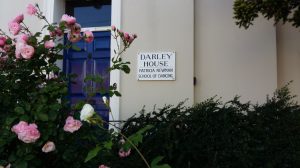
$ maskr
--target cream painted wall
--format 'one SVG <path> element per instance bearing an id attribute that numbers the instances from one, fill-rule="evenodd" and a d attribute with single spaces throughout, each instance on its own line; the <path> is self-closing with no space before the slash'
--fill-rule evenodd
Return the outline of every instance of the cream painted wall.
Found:
<path id="1" fill-rule="evenodd" d="M 292 93 L 297 95 L 299 96 L 295 99 L 300 102 L 300 46 L 300 32 L 299 28 L 295 28 L 293 27 L 289 24 L 284 24 L 286 25 L 278 25 L 277 28 L 277 42 L 278 64 L 278 86 L 281 87 L 285 85 L 290 81 L 293 80 L 293 82 L 290 86 Z"/>
<path id="2" fill-rule="evenodd" d="M 42 27 L 42 22 L 39 21 L 36 17 L 26 14 L 26 8 L 29 3 L 35 4 L 33 3 L 38 3 L 41 10 L 42 9 L 43 11 L 43 1 L 41 0 L 1 0 L 0 3 L 0 17 L 1 15 L 0 22 L 0 28 L 5 31 L 8 32 L 8 23 L 13 19 L 19 14 L 24 13 L 25 19 L 24 21 L 26 25 L 29 25 L 31 31 L 34 32 L 40 31 Z"/>
<path id="3" fill-rule="evenodd" d="M 252 102 L 261 102 L 265 100 L 266 95 L 271 93 L 277 88 L 276 49 L 276 38 L 275 29 L 270 21 L 263 19 L 259 19 L 247 30 L 241 29 L 235 25 L 233 17 L 233 0 L 195 0 L 195 75 L 198 80 L 195 90 L 195 101 L 198 102 L 216 95 L 223 97 L 224 101 L 232 98 L 236 95 L 240 95 L 242 101 L 252 100 Z"/>
<path id="4" fill-rule="evenodd" d="M 184 99 L 189 98 L 187 105 L 193 103 L 194 91 L 193 85 L 194 45 L 194 0 L 122 0 L 122 29 L 129 32 L 133 32 L 137 34 L 138 38 L 133 45 L 124 56 L 127 60 L 131 61 L 131 67 L 132 71 L 129 75 L 121 74 L 121 90 L 122 94 L 121 101 L 121 108 L 120 119 L 125 119 L 136 113 L 142 109 L 143 105 L 146 105 L 146 109 L 153 109 L 154 105 L 157 107 L 162 107 L 166 104 L 176 104 Z M 136 75 L 137 61 L 137 52 L 150 52 L 152 51 L 176 51 L 176 81 L 137 81 Z"/>

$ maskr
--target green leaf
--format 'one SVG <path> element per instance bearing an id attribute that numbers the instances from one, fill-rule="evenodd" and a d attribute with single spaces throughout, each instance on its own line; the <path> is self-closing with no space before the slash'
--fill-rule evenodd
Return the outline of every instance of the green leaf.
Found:
<path id="1" fill-rule="evenodd" d="M 27 162 L 24 160 L 16 164 L 16 168 L 27 168 L 28 166 Z"/>
<path id="2" fill-rule="evenodd" d="M 114 94 L 119 97 L 121 96 L 121 93 L 117 91 L 114 91 Z"/>
<path id="3" fill-rule="evenodd" d="M 39 120 L 44 121 L 48 121 L 49 119 L 48 115 L 44 113 L 38 113 L 37 116 L 39 119 Z"/>
<path id="4" fill-rule="evenodd" d="M 76 51 L 81 51 L 81 48 L 75 45 L 72 45 L 72 49 Z"/>
<path id="5" fill-rule="evenodd" d="M 123 68 L 122 69 L 125 73 L 129 74 L 130 72 L 130 70 L 129 66 L 125 65 L 121 67 Z"/>
<path id="6" fill-rule="evenodd" d="M 90 150 L 84 162 L 87 162 L 97 156 L 98 152 L 101 150 L 100 146 L 96 146 L 94 149 Z"/>
<path id="7" fill-rule="evenodd" d="M 50 36 L 49 35 L 45 35 L 47 36 L 44 36 L 44 41 L 46 41 L 50 40 Z"/>
<path id="8" fill-rule="evenodd" d="M 112 149 L 112 145 L 113 145 L 112 141 L 108 141 L 104 143 L 104 148 L 110 150 Z"/>
<path id="9" fill-rule="evenodd" d="M 22 107 L 17 107 L 13 110 L 18 114 L 24 114 L 25 111 L 24 110 Z"/>
<path id="10" fill-rule="evenodd" d="M 32 155 L 28 154 L 30 155 L 26 155 L 24 159 L 28 161 L 34 159 L 35 157 L 35 155 L 31 154 Z"/>
<path id="11" fill-rule="evenodd" d="M 26 115 L 22 115 L 20 118 L 21 121 L 29 121 L 29 117 Z"/>
<path id="12" fill-rule="evenodd" d="M 158 163 L 165 157 L 161 156 L 157 156 L 156 159 L 155 157 L 151 163 L 151 168 L 172 168 L 167 164 L 158 165 Z"/>
<path id="13" fill-rule="evenodd" d="M 146 126 L 138 131 L 134 134 L 128 137 L 129 140 L 136 146 L 140 143 L 142 143 L 143 138 L 143 134 L 150 129 L 154 127 L 155 126 L 149 125 Z M 124 150 L 129 150 L 127 149 L 131 148 L 132 145 L 127 141 L 123 146 Z"/>
<path id="14" fill-rule="evenodd" d="M 9 125 L 14 122 L 17 118 L 18 117 L 7 117 L 5 122 L 8 126 Z"/>

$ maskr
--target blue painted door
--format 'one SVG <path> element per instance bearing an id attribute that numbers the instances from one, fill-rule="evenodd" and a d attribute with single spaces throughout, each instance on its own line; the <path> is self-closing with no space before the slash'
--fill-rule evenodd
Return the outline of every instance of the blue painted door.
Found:
<path id="1" fill-rule="evenodd" d="M 94 41 L 91 43 L 87 43 L 82 40 L 74 44 L 80 48 L 80 51 L 76 51 L 72 49 L 65 50 L 64 56 L 65 54 L 64 63 L 64 71 L 70 74 L 75 74 L 78 76 L 76 78 L 69 82 L 69 98 L 72 106 L 81 100 L 87 100 L 88 93 L 86 88 L 90 88 L 98 92 L 101 88 L 107 90 L 108 90 L 110 83 L 110 75 L 108 69 L 110 66 L 110 32 L 94 32 Z M 109 111 L 105 106 L 102 100 L 102 95 L 98 93 L 94 96 L 93 96 L 90 102 L 94 107 L 97 113 L 101 115 L 104 120 L 109 121 Z M 91 82 L 84 82 L 85 77 L 89 75 L 100 75 L 103 80 L 102 84 Z"/>

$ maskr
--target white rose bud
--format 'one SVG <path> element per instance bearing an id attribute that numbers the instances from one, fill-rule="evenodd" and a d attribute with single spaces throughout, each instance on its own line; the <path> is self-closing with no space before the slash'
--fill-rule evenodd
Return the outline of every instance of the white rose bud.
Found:
<path id="1" fill-rule="evenodd" d="M 94 108 L 89 104 L 85 104 L 82 109 L 80 113 L 80 120 L 84 121 L 89 122 L 89 118 L 91 118 L 95 113 Z"/>
<path id="2" fill-rule="evenodd" d="M 103 96 L 102 99 L 105 105 L 108 105 L 109 104 L 108 100 L 106 96 Z"/>
<path id="3" fill-rule="evenodd" d="M 51 141 L 49 141 L 43 146 L 42 151 L 45 153 L 51 152 L 55 150 L 55 144 Z"/>

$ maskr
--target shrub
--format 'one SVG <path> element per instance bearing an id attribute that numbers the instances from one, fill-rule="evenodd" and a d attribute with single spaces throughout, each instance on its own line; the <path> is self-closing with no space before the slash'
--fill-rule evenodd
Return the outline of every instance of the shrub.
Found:
<path id="1" fill-rule="evenodd" d="M 147 159 L 156 156 L 164 156 L 164 161 L 174 168 L 197 168 L 201 167 L 206 168 L 218 167 L 222 168 L 261 167 L 300 167 L 300 110 L 299 105 L 293 102 L 293 98 L 286 86 L 274 93 L 272 98 L 267 97 L 266 103 L 260 105 L 240 102 L 237 97 L 227 103 L 223 103 L 215 98 L 209 99 L 190 108 L 185 108 L 181 102 L 178 106 L 167 106 L 161 109 L 148 113 L 142 112 L 140 116 L 134 116 L 125 123 L 122 130 L 124 134 L 129 135 L 137 131 L 145 125 L 151 125 L 155 126 L 146 133 L 140 149 Z M 143 163 L 138 161 L 136 153 L 133 153 L 133 157 L 125 159 L 122 164 L 127 164 L 133 167 L 142 167 Z"/>

